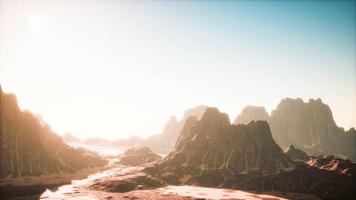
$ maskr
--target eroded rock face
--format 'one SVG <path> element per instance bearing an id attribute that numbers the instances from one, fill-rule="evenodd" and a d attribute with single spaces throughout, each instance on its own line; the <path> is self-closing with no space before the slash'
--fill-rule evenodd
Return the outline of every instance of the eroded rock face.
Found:
<path id="1" fill-rule="evenodd" d="M 301 99 L 295 99 L 287 98 L 282 100 L 275 110 L 273 110 L 271 116 L 267 117 L 266 120 L 270 125 L 273 137 L 278 144 L 283 148 L 289 146 L 287 145 L 292 144 L 311 155 L 335 155 L 344 158 L 348 158 L 352 160 L 356 160 L 356 132 L 353 128 L 347 131 L 337 126 L 333 118 L 332 113 L 328 105 L 324 104 L 320 99 L 310 99 L 309 102 L 305 102 Z M 255 109 L 246 109 L 250 112 L 243 112 L 236 119 L 235 123 L 245 123 L 252 120 L 260 119 L 264 110 L 256 106 Z M 252 114 L 253 110 L 256 114 Z"/>
<path id="2" fill-rule="evenodd" d="M 123 156 L 120 160 L 119 163 L 124 165 L 135 166 L 160 160 L 161 157 L 159 155 L 155 154 L 147 147 L 143 147 L 141 148 L 131 148 L 126 151 Z"/>
<path id="3" fill-rule="evenodd" d="M 1 117 L 0 124 L 0 178 L 44 175 L 52 173 L 72 173 L 81 169 L 105 165 L 107 162 L 95 154 L 81 149 L 75 149 L 65 144 L 61 138 L 52 132 L 48 125 L 41 122 L 31 113 L 27 111 L 22 111 L 19 109 L 15 95 L 3 93 L 0 86 L 0 113 Z"/>
<path id="4" fill-rule="evenodd" d="M 303 151 L 294 147 L 293 145 L 291 145 L 287 146 L 287 147 L 283 149 L 283 152 L 288 155 L 288 156 L 294 160 L 299 161 L 308 161 L 310 158 L 310 156 L 309 156 Z"/>

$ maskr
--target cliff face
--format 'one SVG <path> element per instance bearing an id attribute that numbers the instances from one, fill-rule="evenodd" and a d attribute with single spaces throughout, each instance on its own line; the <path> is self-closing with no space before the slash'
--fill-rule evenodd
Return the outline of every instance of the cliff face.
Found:
<path id="1" fill-rule="evenodd" d="M 271 116 L 266 117 L 266 119 L 270 125 L 273 137 L 282 148 L 292 144 L 301 149 L 309 154 L 313 154 L 318 155 L 322 154 L 327 155 L 331 154 L 350 159 L 356 160 L 356 133 L 354 129 L 345 132 L 343 129 L 337 126 L 333 118 L 332 113 L 328 105 L 324 104 L 320 99 L 315 100 L 311 99 L 306 103 L 301 99 L 293 99 L 287 98 L 282 100 L 275 110 L 273 111 Z M 249 114 L 242 113 L 236 119 L 235 123 L 245 123 L 251 120 L 260 119 L 260 113 L 264 111 L 260 109 L 255 109 L 255 114 L 247 113 Z M 240 120 L 242 117 L 245 121 Z"/>
<path id="2" fill-rule="evenodd" d="M 27 111 L 22 111 L 19 109 L 15 95 L 11 94 L 4 94 L 0 88 L 0 137 L 0 178 L 11 177 L 47 175 L 46 174 L 63 172 L 66 173 L 72 173 L 80 169 L 98 166 L 102 166 L 107 163 L 98 156 L 92 153 L 79 149 L 74 149 L 65 144 L 62 139 L 51 131 L 48 125 L 41 122 L 33 115 Z"/>
<path id="3" fill-rule="evenodd" d="M 176 117 L 171 117 L 169 121 L 166 124 L 161 134 L 155 135 L 148 138 L 140 143 L 139 146 L 146 146 L 153 150 L 152 151 L 156 153 L 165 154 L 171 151 L 172 150 L 181 131 L 184 125 L 187 118 L 191 116 L 194 116 L 200 119 L 204 113 L 207 107 L 205 106 L 199 106 L 194 108 L 186 110 L 183 117 L 179 122 Z"/>

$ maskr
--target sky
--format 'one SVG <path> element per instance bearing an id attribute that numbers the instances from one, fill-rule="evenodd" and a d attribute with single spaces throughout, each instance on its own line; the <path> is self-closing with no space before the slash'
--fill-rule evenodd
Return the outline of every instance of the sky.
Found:
<path id="1" fill-rule="evenodd" d="M 83 1 L 79 0 L 69 1 L 34 1 L 0 0 L 0 82 L 4 91 L 16 94 L 20 107 L 41 115 L 54 131 L 60 134 L 69 132 L 83 138 L 100 137 L 111 139 L 124 138 L 134 135 L 145 137 L 161 132 L 166 121 L 173 115 L 181 118 L 185 110 L 202 104 L 216 107 L 229 114 L 232 121 L 246 105 L 264 106 L 269 113 L 282 99 L 288 97 L 299 97 L 307 101 L 311 98 L 320 98 L 331 107 L 336 123 L 346 128 L 356 127 L 356 96 L 355 1 L 174 1 Z"/>

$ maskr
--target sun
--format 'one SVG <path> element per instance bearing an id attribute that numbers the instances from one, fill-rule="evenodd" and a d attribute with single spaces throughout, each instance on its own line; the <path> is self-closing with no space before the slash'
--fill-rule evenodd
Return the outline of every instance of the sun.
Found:
<path id="1" fill-rule="evenodd" d="M 29 28 L 31 31 L 39 33 L 40 32 L 44 32 L 46 30 L 48 22 L 46 17 L 41 15 L 33 14 L 34 15 L 30 15 L 28 19 L 28 24 Z"/>

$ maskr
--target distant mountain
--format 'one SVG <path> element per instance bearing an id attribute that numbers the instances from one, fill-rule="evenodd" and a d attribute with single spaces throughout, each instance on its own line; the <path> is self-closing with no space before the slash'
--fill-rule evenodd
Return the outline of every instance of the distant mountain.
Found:
<path id="1" fill-rule="evenodd" d="M 106 161 L 97 155 L 82 149 L 75 149 L 65 144 L 62 139 L 51 131 L 50 127 L 42 121 L 39 121 L 33 114 L 28 111 L 22 111 L 19 109 L 15 95 L 3 93 L 0 86 L 0 135 L 0 179 L 27 176 L 36 176 L 52 174 L 74 173 L 79 170 L 106 165 Z"/>
<path id="2" fill-rule="evenodd" d="M 64 141 L 67 142 L 76 142 L 81 140 L 72 134 L 70 133 L 65 133 L 65 134 L 61 136 Z"/>
<path id="3" fill-rule="evenodd" d="M 125 147 L 133 147 L 137 145 L 143 141 L 145 140 L 141 138 L 136 136 L 133 136 L 125 139 L 119 139 L 112 142 L 110 144 L 114 146 Z"/>
<path id="4" fill-rule="evenodd" d="M 245 124 L 253 120 L 266 120 L 270 125 L 273 137 L 282 148 L 292 144 L 311 155 L 335 155 L 344 158 L 348 158 L 352 160 L 356 160 L 356 132 L 354 127 L 347 131 L 337 126 L 333 118 L 332 113 L 328 105 L 324 104 L 320 99 L 310 99 L 309 102 L 305 102 L 301 99 L 296 99 L 286 98 L 281 101 L 275 110 L 273 110 L 271 116 L 268 115 L 263 107 L 258 107 L 248 106 L 243 111 L 235 120 L 235 124 Z"/>
<path id="5" fill-rule="evenodd" d="M 179 121 L 178 121 L 176 117 L 172 116 L 166 124 L 161 134 L 155 135 L 150 137 L 138 144 L 141 146 L 146 146 L 150 148 L 153 152 L 161 154 L 165 154 L 171 151 L 173 148 L 182 129 L 187 118 L 191 116 L 194 116 L 200 119 L 204 113 L 207 107 L 207 106 L 202 105 L 194 108 L 189 109 L 185 111 L 183 118 Z"/>
<path id="6" fill-rule="evenodd" d="M 249 122 L 254 120 L 255 121 L 259 120 L 266 121 L 268 120 L 269 116 L 264 107 L 248 106 L 246 106 L 242 111 L 240 115 L 239 114 L 235 120 L 235 124 L 248 124 Z"/>
<path id="7" fill-rule="evenodd" d="M 95 145 L 101 145 L 105 144 L 108 145 L 109 143 L 109 141 L 105 139 L 98 137 L 92 137 L 94 138 L 89 138 L 82 140 L 82 143 L 86 144 Z"/>

